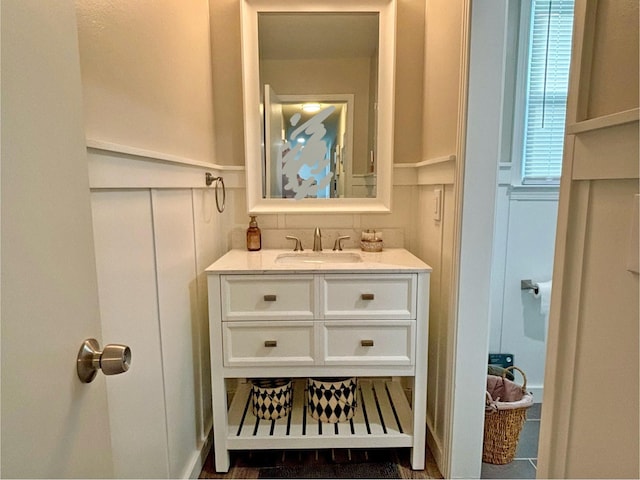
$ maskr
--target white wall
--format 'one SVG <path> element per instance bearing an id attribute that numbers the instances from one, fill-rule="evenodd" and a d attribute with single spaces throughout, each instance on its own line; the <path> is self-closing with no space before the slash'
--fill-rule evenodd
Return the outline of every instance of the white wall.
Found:
<path id="1" fill-rule="evenodd" d="M 132 367 L 126 376 L 114 377 L 115 382 L 109 382 L 108 390 L 115 475 L 120 478 L 169 477 L 169 467 L 162 362 L 161 340 L 156 283 L 156 274 L 151 199 L 149 190 L 136 190 L 128 192 L 93 192 L 91 196 L 103 336 L 108 341 L 117 341 L 132 348 Z"/>
<path id="2" fill-rule="evenodd" d="M 206 283 L 203 271 L 227 246 L 222 232 L 224 219 L 215 209 L 212 192 L 201 189 L 93 189 L 92 200 L 100 303 L 104 336 L 129 345 L 132 350 L 132 367 L 128 374 L 108 384 L 109 404 L 115 471 L 119 478 L 184 478 L 198 472 L 202 464 L 201 454 L 211 427 L 211 404 Z"/>
<path id="3" fill-rule="evenodd" d="M 514 355 L 515 365 L 524 371 L 527 377 L 527 388 L 534 393 L 534 401 L 541 402 L 542 398 L 546 350 L 546 339 L 548 316 L 540 313 L 541 299 L 534 298 L 531 292 L 520 290 L 520 280 L 530 279 L 535 282 L 549 281 L 552 277 L 557 210 L 557 192 L 547 190 L 541 193 L 529 190 L 522 191 L 514 190 L 510 184 L 510 164 L 501 164 L 500 173 L 507 181 L 499 183 L 497 191 L 495 228 L 491 276 L 489 353 L 509 353 Z"/>
<path id="4" fill-rule="evenodd" d="M 455 164 L 450 166 L 451 175 L 444 183 L 421 185 L 418 192 L 418 206 L 415 219 L 418 226 L 416 255 L 432 266 L 429 314 L 429 341 L 427 405 L 428 445 L 439 467 L 443 471 L 447 447 L 448 423 L 448 410 L 446 401 L 451 385 L 451 378 L 446 371 L 446 366 L 451 355 L 451 340 L 453 333 L 448 312 L 450 301 L 450 287 L 452 267 L 453 223 L 453 171 Z M 438 190 L 441 196 L 440 204 L 441 218 L 436 220 L 434 212 Z"/>
<path id="5" fill-rule="evenodd" d="M 540 402 L 542 398 L 546 348 L 546 324 L 549 316 L 539 314 L 541 300 L 534 299 L 531 293 L 520 289 L 520 281 L 529 279 L 535 282 L 549 281 L 552 276 L 558 195 L 558 187 L 522 187 L 517 174 L 520 155 L 517 143 L 519 139 L 518 129 L 521 123 L 515 116 L 522 110 L 516 102 L 521 101 L 519 83 L 524 84 L 526 64 L 517 57 L 527 48 L 519 43 L 521 15 L 519 2 L 507 2 L 505 6 L 504 55 L 504 69 L 502 73 L 502 110 L 500 134 L 500 152 L 498 168 L 498 183 L 495 208 L 495 220 L 491 275 L 489 353 L 513 353 L 516 366 L 523 370 L 527 377 L 527 388 L 534 393 L 534 401 Z"/>

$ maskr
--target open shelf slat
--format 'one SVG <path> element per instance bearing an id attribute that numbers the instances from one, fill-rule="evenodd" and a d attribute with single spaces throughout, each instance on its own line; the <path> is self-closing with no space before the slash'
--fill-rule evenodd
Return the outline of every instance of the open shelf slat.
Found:
<path id="1" fill-rule="evenodd" d="M 306 379 L 296 379 L 293 385 L 293 405 L 289 416 L 272 421 L 257 418 L 253 415 L 251 405 L 251 387 L 249 383 L 240 384 L 229 409 L 227 444 L 228 449 L 269 449 L 286 448 L 290 449 L 323 448 L 359 448 L 380 446 L 399 447 L 411 447 L 413 440 L 411 417 L 411 410 L 399 383 L 385 380 L 358 380 L 357 409 L 351 422 L 342 422 L 337 425 L 326 423 L 319 424 L 307 411 Z"/>

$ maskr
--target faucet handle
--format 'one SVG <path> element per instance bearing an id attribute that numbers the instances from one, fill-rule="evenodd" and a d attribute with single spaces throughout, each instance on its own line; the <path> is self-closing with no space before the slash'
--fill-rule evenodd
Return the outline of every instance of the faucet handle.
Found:
<path id="1" fill-rule="evenodd" d="M 336 238 L 333 249 L 333 251 L 339 250 L 337 251 L 342 251 L 342 245 L 341 241 L 346 239 L 350 239 L 350 236 L 338 236 L 340 237 Z"/>
<path id="2" fill-rule="evenodd" d="M 286 235 L 288 236 L 285 237 L 286 239 L 295 240 L 296 243 L 295 244 L 294 251 L 304 251 L 300 240 L 298 237 Z"/>

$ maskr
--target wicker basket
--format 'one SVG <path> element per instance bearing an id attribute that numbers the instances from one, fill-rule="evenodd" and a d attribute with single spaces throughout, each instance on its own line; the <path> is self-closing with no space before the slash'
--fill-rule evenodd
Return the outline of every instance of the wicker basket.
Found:
<path id="1" fill-rule="evenodd" d="M 489 375 L 487 379 L 487 385 L 484 430 L 483 453 L 482 458 L 483 462 L 500 465 L 508 463 L 514 459 L 521 431 L 526 419 L 526 411 L 533 403 L 533 396 L 526 391 L 526 377 L 523 371 L 516 367 L 508 367 L 503 373 L 502 377 Z M 511 368 L 517 370 L 523 376 L 523 385 L 520 386 L 504 377 Z"/>

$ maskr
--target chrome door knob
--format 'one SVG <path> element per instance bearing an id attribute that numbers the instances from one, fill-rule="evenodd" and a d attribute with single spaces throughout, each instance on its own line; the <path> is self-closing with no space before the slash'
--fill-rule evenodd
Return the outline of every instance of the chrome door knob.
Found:
<path id="1" fill-rule="evenodd" d="M 77 372 L 80 379 L 83 383 L 90 383 L 95 377 L 99 369 L 106 375 L 113 375 L 123 373 L 129 369 L 131 361 L 131 351 L 129 347 L 125 345 L 115 344 L 107 344 L 101 352 L 98 340 L 92 338 L 84 340 L 77 357 Z"/>

